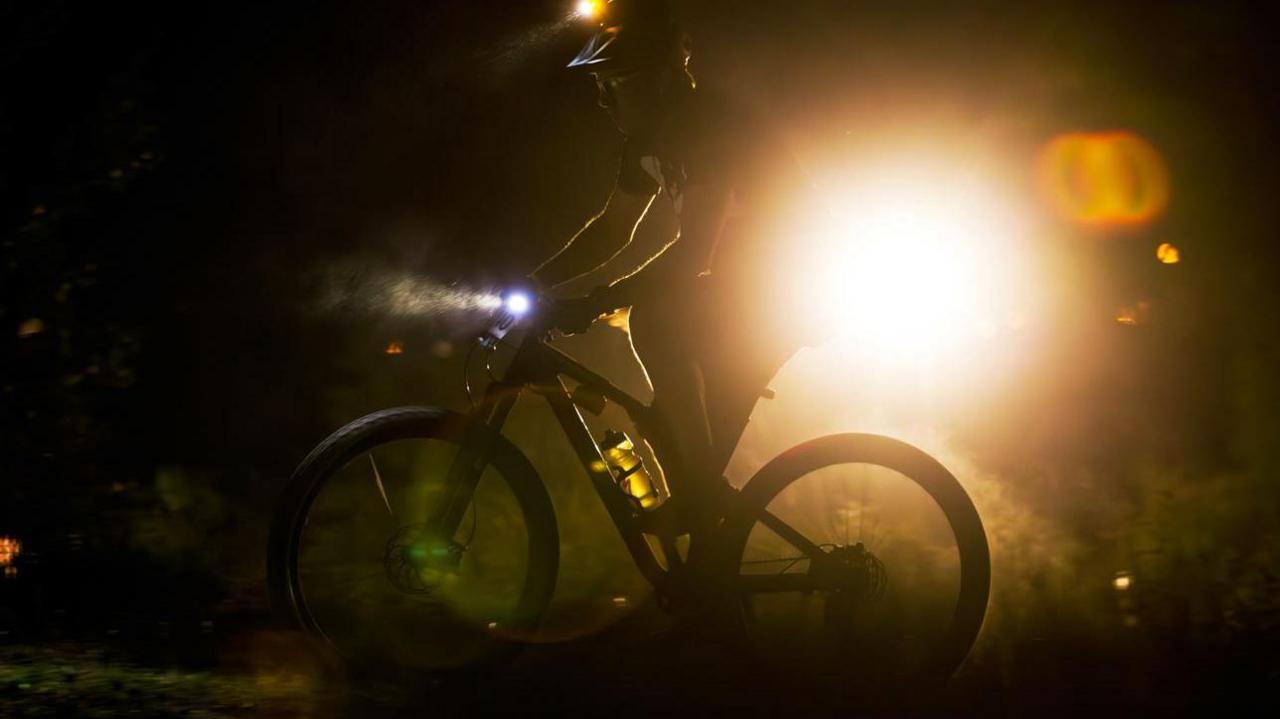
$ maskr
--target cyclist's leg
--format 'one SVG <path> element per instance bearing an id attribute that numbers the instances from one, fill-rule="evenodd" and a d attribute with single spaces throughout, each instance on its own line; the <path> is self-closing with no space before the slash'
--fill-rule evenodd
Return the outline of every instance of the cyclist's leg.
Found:
<path id="1" fill-rule="evenodd" d="M 699 312 L 697 297 L 664 297 L 649 299 L 632 307 L 630 319 L 631 340 L 634 352 L 644 368 L 654 392 L 653 409 L 666 430 L 664 437 L 661 433 L 655 438 L 669 446 L 658 446 L 659 454 L 667 468 L 666 476 L 674 494 L 692 507 L 695 515 L 703 515 L 708 501 L 709 475 L 714 473 L 711 432 L 705 405 L 704 373 L 698 363 L 698 332 L 704 330 L 694 317 Z"/>
<path id="2" fill-rule="evenodd" d="M 705 401 L 709 422 L 711 427 L 716 465 L 723 471 L 729 461 L 762 393 L 787 357 L 780 354 L 774 361 L 752 361 L 733 351 L 733 344 L 711 349 L 700 363 L 706 370 Z"/>
<path id="3" fill-rule="evenodd" d="M 762 392 L 781 368 L 800 346 L 790 334 L 779 329 L 781 318 L 770 316 L 776 302 L 774 296 L 761 292 L 754 295 L 732 278 L 722 278 L 709 285 L 705 301 L 707 315 L 719 319 L 708 324 L 715 329 L 709 341 L 701 344 L 698 362 L 704 372 L 704 398 L 712 436 L 717 470 L 724 470 Z M 742 297 L 761 297 L 765 300 L 753 303 L 743 301 Z"/>

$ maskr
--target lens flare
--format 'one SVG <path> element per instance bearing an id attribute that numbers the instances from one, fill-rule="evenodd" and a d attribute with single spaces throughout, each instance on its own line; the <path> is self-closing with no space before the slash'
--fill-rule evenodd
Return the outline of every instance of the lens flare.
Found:
<path id="1" fill-rule="evenodd" d="M 1080 225 L 1099 228 L 1141 226 L 1150 222 L 1164 211 L 1169 201 L 1170 187 L 1169 174 L 1161 154 L 1142 137 L 1126 130 L 1097 133 L 1069 133 L 1057 136 L 1044 146 L 1037 163 L 1038 182 L 1045 201 L 1061 216 Z"/>
<path id="2" fill-rule="evenodd" d="M 1115 316 L 1115 321 L 1119 324 L 1126 326 L 1136 326 L 1145 323 L 1148 314 L 1150 310 L 1150 303 L 1144 300 L 1138 302 L 1133 305 L 1125 306 L 1118 309 Z"/>
<path id="3" fill-rule="evenodd" d="M 1162 243 L 1157 248 L 1156 255 L 1158 260 L 1164 264 L 1176 264 L 1180 262 L 1180 253 L 1177 247 L 1169 243 Z"/>
<path id="4" fill-rule="evenodd" d="M 17 334 L 19 338 L 26 338 L 34 336 L 44 332 L 45 328 L 45 323 L 40 318 L 32 318 L 23 321 L 18 328 Z"/>
<path id="5" fill-rule="evenodd" d="M 8 536 L 0 536 L 0 567 L 7 567 L 11 566 L 22 552 L 22 544 L 17 538 Z"/>

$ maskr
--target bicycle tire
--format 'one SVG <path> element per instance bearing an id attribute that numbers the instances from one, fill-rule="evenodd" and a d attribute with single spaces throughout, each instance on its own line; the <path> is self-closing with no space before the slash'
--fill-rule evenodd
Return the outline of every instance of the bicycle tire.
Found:
<path id="1" fill-rule="evenodd" d="M 312 503 L 327 481 L 351 461 L 381 445 L 405 439 L 432 439 L 460 445 L 467 430 L 467 417 L 439 408 L 409 406 L 373 412 L 340 428 L 313 449 L 295 470 L 278 503 L 272 523 L 268 549 L 268 585 L 273 612 L 281 622 L 320 638 L 346 660 L 352 660 L 332 640 L 312 615 L 298 575 L 298 547 Z M 520 640 L 499 639 L 474 664 L 486 664 L 511 658 L 519 647 L 536 636 L 541 619 L 554 593 L 559 561 L 559 543 L 557 523 L 550 497 L 529 460 L 503 436 L 489 432 L 484 464 L 495 469 L 517 500 L 528 532 L 528 568 L 515 612 L 506 624 Z M 358 657 L 364 663 L 370 663 L 370 657 Z"/>
<path id="2" fill-rule="evenodd" d="M 736 576 L 759 511 L 797 480 L 823 468 L 840 464 L 866 464 L 888 468 L 908 478 L 925 491 L 946 517 L 959 552 L 959 590 L 954 611 L 945 636 L 930 659 L 916 676 L 918 687 L 942 684 L 953 675 L 968 654 L 978 635 L 985 615 L 990 589 L 990 553 L 985 531 L 973 502 L 953 475 L 933 457 L 909 444 L 885 436 L 855 433 L 826 436 L 807 441 L 788 450 L 769 462 L 750 479 L 741 492 L 740 501 L 727 515 L 720 536 L 722 580 L 732 581 Z"/>

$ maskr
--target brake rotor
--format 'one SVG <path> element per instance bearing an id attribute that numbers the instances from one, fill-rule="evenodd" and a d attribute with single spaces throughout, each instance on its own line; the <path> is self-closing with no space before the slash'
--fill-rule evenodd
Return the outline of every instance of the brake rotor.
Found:
<path id="1" fill-rule="evenodd" d="M 451 539 L 443 539 L 428 530 L 424 524 L 404 525 L 388 540 L 384 556 L 384 564 L 389 581 L 400 591 L 411 594 L 430 594 L 440 587 L 455 580 L 466 547 Z"/>
<path id="2" fill-rule="evenodd" d="M 887 573 L 883 563 L 861 543 L 850 546 L 835 546 L 827 554 L 827 559 L 821 562 L 810 562 L 808 574 L 821 589 L 825 600 L 824 611 L 824 623 L 831 628 L 850 635 L 859 631 L 858 620 L 865 614 L 864 610 L 871 606 L 882 597 L 887 583 Z"/>

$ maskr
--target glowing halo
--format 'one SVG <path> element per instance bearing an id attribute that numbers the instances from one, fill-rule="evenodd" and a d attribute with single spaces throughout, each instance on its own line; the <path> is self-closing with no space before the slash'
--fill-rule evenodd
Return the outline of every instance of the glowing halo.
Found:
<path id="1" fill-rule="evenodd" d="M 1078 224 L 1097 228 L 1142 226 L 1157 218 L 1167 208 L 1170 192 L 1169 174 L 1160 153 L 1142 137 L 1126 130 L 1095 133 L 1076 132 L 1059 135 L 1045 145 L 1037 161 L 1037 178 L 1044 200 L 1062 217 Z"/>
<path id="2" fill-rule="evenodd" d="M 862 180 L 839 188 L 833 198 L 837 212 L 819 232 L 818 248 L 791 274 L 803 280 L 795 295 L 805 306 L 796 308 L 792 316 L 814 317 L 821 335 L 871 352 L 891 362 L 905 358 L 949 357 L 999 333 L 992 318 L 1026 315 L 1014 288 L 1018 280 L 1017 214 L 994 185 L 940 159 L 926 163 L 890 158 L 883 166 L 868 168 Z"/>
<path id="3" fill-rule="evenodd" d="M 522 293 L 513 293 L 506 298 L 505 305 L 508 311 L 517 316 L 525 314 L 530 308 L 531 302 L 528 296 Z"/>

